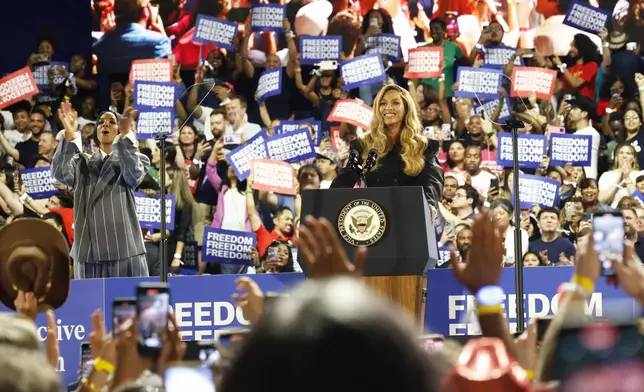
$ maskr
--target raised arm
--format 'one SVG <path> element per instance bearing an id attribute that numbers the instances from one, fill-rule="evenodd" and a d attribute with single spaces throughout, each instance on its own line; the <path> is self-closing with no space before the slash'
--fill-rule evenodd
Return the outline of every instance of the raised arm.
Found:
<path id="1" fill-rule="evenodd" d="M 82 145 L 80 133 L 76 131 L 78 128 L 77 113 L 72 109 L 70 101 L 64 101 L 61 105 L 58 111 L 58 115 L 65 129 L 59 132 L 56 138 L 59 142 L 52 160 L 51 168 L 52 176 L 59 182 L 66 186 L 73 188 L 75 183 L 75 176 L 76 168 L 82 149 Z"/>
<path id="2" fill-rule="evenodd" d="M 138 151 L 136 137 L 134 132 L 130 130 L 131 125 L 136 115 L 136 111 L 131 108 L 127 108 L 119 124 L 120 130 L 120 134 L 114 144 L 115 150 L 124 180 L 129 188 L 135 189 L 140 185 L 150 166 L 150 160 Z"/>

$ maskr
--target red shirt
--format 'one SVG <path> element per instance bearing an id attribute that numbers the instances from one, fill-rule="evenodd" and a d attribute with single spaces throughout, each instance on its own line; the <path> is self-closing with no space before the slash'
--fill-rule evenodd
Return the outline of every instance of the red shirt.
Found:
<path id="1" fill-rule="evenodd" d="M 569 67 L 568 70 L 575 78 L 580 78 L 584 80 L 584 83 L 577 89 L 579 93 L 593 101 L 595 101 L 595 83 L 598 70 L 598 64 L 595 62 L 591 62 L 584 64 L 579 64 Z M 570 85 L 565 76 L 561 76 L 565 91 L 574 90 L 574 88 Z"/>
<path id="2" fill-rule="evenodd" d="M 269 232 L 262 224 L 256 232 L 257 242 L 257 247 L 260 257 L 264 254 L 272 242 L 276 240 L 286 242 L 292 242 L 293 236 L 285 237 L 280 236 L 275 230 Z"/>
<path id="3" fill-rule="evenodd" d="M 74 219 L 73 208 L 53 208 L 49 211 L 57 213 L 62 217 L 63 222 L 70 244 L 73 244 L 74 238 L 74 231 L 73 227 Z"/>

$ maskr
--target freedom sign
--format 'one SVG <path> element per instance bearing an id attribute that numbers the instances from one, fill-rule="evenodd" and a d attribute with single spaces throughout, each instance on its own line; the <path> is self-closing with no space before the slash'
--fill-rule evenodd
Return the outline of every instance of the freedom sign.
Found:
<path id="1" fill-rule="evenodd" d="M 253 178 L 253 189 L 273 192 L 279 194 L 292 195 L 296 195 L 296 187 L 293 167 L 289 164 L 285 162 L 267 159 L 251 161 L 251 171 Z"/>
<path id="2" fill-rule="evenodd" d="M 516 53 L 516 49 L 506 46 L 503 45 L 499 46 L 493 46 L 485 48 L 484 61 L 482 67 L 493 68 L 501 68 L 507 64 L 512 56 Z M 521 57 L 517 56 L 514 62 L 514 66 L 520 66 L 524 65 Z"/>
<path id="3" fill-rule="evenodd" d="M 602 9 L 594 7 L 588 4 L 583 3 L 577 0 L 573 0 L 568 9 L 564 18 L 563 24 L 567 25 L 592 34 L 597 34 L 600 30 L 606 26 L 611 17 L 611 13 Z"/>
<path id="4" fill-rule="evenodd" d="M 169 111 L 174 110 L 178 93 L 176 83 L 169 82 L 160 82 L 136 81 L 133 89 L 134 97 L 133 108 L 142 112 Z"/>
<path id="5" fill-rule="evenodd" d="M 465 67 L 459 67 L 457 74 L 458 89 L 454 93 L 456 97 L 461 97 L 483 99 L 494 99 L 498 97 L 499 93 L 498 91 L 501 86 L 503 73 L 501 69 Z"/>
<path id="6" fill-rule="evenodd" d="M 518 141 L 518 155 L 519 167 L 524 168 L 539 168 L 547 149 L 547 137 L 543 135 L 519 134 Z M 506 167 L 513 167 L 513 161 L 512 134 L 507 132 L 499 132 L 498 138 L 497 164 Z"/>
<path id="7" fill-rule="evenodd" d="M 340 68 L 340 72 L 341 76 L 345 82 L 343 86 L 343 90 L 348 91 L 364 85 L 369 85 L 387 80 L 381 56 L 374 54 L 366 54 L 344 62 Z"/>
<path id="8" fill-rule="evenodd" d="M 262 159 L 268 157 L 265 140 L 266 136 L 264 132 L 260 132 L 252 138 L 245 144 L 236 148 L 226 155 L 226 160 L 229 162 L 239 181 L 245 180 L 250 174 L 250 162 L 255 159 Z"/>
<path id="9" fill-rule="evenodd" d="M 258 85 L 256 95 L 258 105 L 266 99 L 270 97 L 278 95 L 281 93 L 282 85 L 282 73 L 283 69 L 281 68 L 271 69 L 265 70 L 260 77 L 258 81 Z"/>
<path id="10" fill-rule="evenodd" d="M 174 73 L 172 60 L 168 59 L 145 59 L 143 60 L 134 60 L 131 65 L 129 78 L 130 84 L 133 86 L 136 81 L 161 82 L 170 82 L 174 80 Z"/>
<path id="11" fill-rule="evenodd" d="M 66 78 L 65 73 L 69 68 L 69 64 L 65 62 L 52 62 L 44 64 L 39 64 L 32 66 L 32 74 L 35 80 L 38 87 L 41 91 L 49 90 L 49 70 L 52 69 L 54 78 L 54 84 L 59 85 L 63 83 Z"/>
<path id="12" fill-rule="evenodd" d="M 373 115 L 373 110 L 370 106 L 352 99 L 347 99 L 343 100 L 337 100 L 326 121 L 333 122 L 338 122 L 351 124 L 365 130 L 369 130 Z"/>
<path id="13" fill-rule="evenodd" d="M 313 65 L 326 60 L 339 61 L 342 49 L 342 36 L 337 35 L 327 36 L 310 36 L 301 36 L 299 43 L 299 52 L 301 56 L 300 61 L 301 65 Z"/>
<path id="14" fill-rule="evenodd" d="M 529 209 L 538 204 L 541 208 L 548 207 L 556 207 L 558 204 L 559 188 L 560 184 L 555 180 L 542 176 L 519 174 L 519 191 L 520 209 Z"/>
<path id="15" fill-rule="evenodd" d="M 238 25 L 236 23 L 210 16 L 199 14 L 196 19 L 192 41 L 196 43 L 203 44 L 215 43 L 218 46 L 230 50 L 234 50 L 233 40 L 237 32 Z"/>
<path id="16" fill-rule="evenodd" d="M 438 46 L 436 47 L 430 46 L 411 49 L 408 52 L 408 66 L 407 71 L 404 75 L 405 78 L 410 79 L 433 78 L 439 77 L 442 71 L 441 64 L 443 60 L 443 46 Z"/>
<path id="17" fill-rule="evenodd" d="M 312 140 L 310 132 L 307 128 L 301 128 L 297 130 L 272 137 L 266 141 L 266 150 L 270 159 L 292 163 L 296 163 L 316 157 L 315 146 Z"/>
<path id="18" fill-rule="evenodd" d="M 366 41 L 365 45 L 367 54 L 377 54 L 387 56 L 389 60 L 398 61 L 400 58 L 400 36 L 389 33 L 380 33 L 382 34 L 371 35 Z"/>
<path id="19" fill-rule="evenodd" d="M 586 167 L 591 165 L 592 143 L 592 135 L 585 135 L 561 134 L 550 134 L 550 165 L 564 167 L 568 162 L 575 166 Z"/>
<path id="20" fill-rule="evenodd" d="M 642 207 L 644 207 L 644 194 L 636 190 L 635 190 L 631 196 L 639 202 Z"/>
<path id="21" fill-rule="evenodd" d="M 488 100 L 476 105 L 473 110 L 478 115 L 487 119 L 491 119 L 492 115 L 496 110 L 501 98 L 492 100 Z M 510 109 L 511 105 L 508 95 L 503 100 L 500 114 L 496 121 L 504 121 L 509 119 L 512 117 L 512 113 Z"/>
<path id="22" fill-rule="evenodd" d="M 292 121 L 288 120 L 280 121 L 279 125 L 274 127 L 274 131 L 275 135 L 279 135 L 290 132 L 300 129 L 308 129 L 309 124 L 313 129 L 317 139 L 313 141 L 317 147 L 320 143 L 320 138 L 322 127 L 321 121 L 318 121 L 313 118 L 309 119 L 299 120 L 294 120 Z"/>
<path id="23" fill-rule="evenodd" d="M 175 112 L 173 111 L 151 112 L 140 112 L 137 117 L 136 126 L 137 139 L 151 139 L 155 138 L 158 132 L 164 130 L 171 130 L 174 128 L 175 118 Z"/>
<path id="24" fill-rule="evenodd" d="M 285 15 L 285 6 L 277 4 L 263 4 L 261 5 L 256 5 L 252 8 L 251 15 L 251 27 L 252 31 L 283 31 L 283 27 Z"/>
<path id="25" fill-rule="evenodd" d="M 136 211 L 139 223 L 142 228 L 161 230 L 161 214 L 160 197 L 149 197 L 140 192 L 134 192 L 135 197 Z M 166 195 L 166 230 L 174 230 L 175 214 L 176 199 L 174 195 Z"/>
<path id="26" fill-rule="evenodd" d="M 28 66 L 23 68 L 0 79 L 0 110 L 15 103 L 32 97 L 40 92 L 32 73 Z"/>
<path id="27" fill-rule="evenodd" d="M 511 78 L 512 82 L 510 93 L 510 97 L 524 97 L 529 95 L 534 92 L 537 98 L 544 100 L 549 100 L 552 98 L 556 84 L 557 76 L 557 71 L 534 67 L 514 67 Z"/>
<path id="28" fill-rule="evenodd" d="M 51 167 L 40 167 L 42 168 L 26 169 L 20 171 L 20 177 L 25 188 L 25 192 L 34 199 L 45 199 L 62 192 L 56 188 L 56 180 L 51 176 Z"/>
<path id="29" fill-rule="evenodd" d="M 202 262 L 224 263 L 248 265 L 253 265 L 253 261 L 251 257 L 251 251 L 256 245 L 256 234 L 251 232 L 246 232 L 218 229 L 211 227 L 205 227 L 202 245 Z"/>

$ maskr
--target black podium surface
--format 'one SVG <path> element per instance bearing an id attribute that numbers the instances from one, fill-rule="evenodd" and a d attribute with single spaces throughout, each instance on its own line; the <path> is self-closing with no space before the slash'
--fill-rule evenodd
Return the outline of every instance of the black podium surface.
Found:
<path id="1" fill-rule="evenodd" d="M 373 187 L 375 188 L 347 189 L 307 190 L 302 193 L 302 216 L 325 217 L 333 224 L 340 237 L 351 260 L 357 247 L 363 245 L 369 248 L 363 276 L 391 276 L 420 275 L 430 268 L 434 268 L 438 259 L 438 252 L 435 231 L 430 212 L 422 187 Z M 305 267 L 305 262 L 299 261 L 300 266 Z"/>

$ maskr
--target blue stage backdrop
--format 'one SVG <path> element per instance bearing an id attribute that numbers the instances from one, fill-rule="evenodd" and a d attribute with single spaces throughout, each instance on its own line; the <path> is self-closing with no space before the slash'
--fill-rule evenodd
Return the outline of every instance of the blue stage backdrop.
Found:
<path id="1" fill-rule="evenodd" d="M 159 281 L 153 278 L 114 278 L 106 279 L 73 280 L 69 297 L 65 304 L 55 312 L 60 346 L 60 355 L 57 368 L 65 384 L 76 383 L 80 360 L 80 343 L 88 341 L 91 331 L 91 313 L 100 309 L 105 313 L 106 329 L 111 330 L 111 305 L 114 298 L 134 296 L 137 283 L 144 281 Z M 248 325 L 241 312 L 233 303 L 231 296 L 235 291 L 235 280 L 237 275 L 170 277 L 171 303 L 184 340 L 211 340 L 215 338 L 215 331 Z M 304 280 L 303 274 L 262 274 L 251 276 L 264 291 L 284 292 L 290 287 Z M 42 313 L 36 320 L 41 341 L 46 339 L 46 316 Z M 0 312 L 9 310 L 0 305 Z"/>
<path id="2" fill-rule="evenodd" d="M 480 330 L 473 312 L 475 308 L 475 298 L 456 281 L 451 270 L 447 269 L 428 270 L 425 328 L 429 331 L 446 335 L 480 335 Z M 556 313 L 558 306 L 557 290 L 560 284 L 570 280 L 573 272 L 573 267 L 524 268 L 524 307 L 526 321 L 533 317 L 542 317 Z M 587 302 L 586 312 L 599 319 L 631 319 L 642 314 L 639 305 L 621 290 L 607 285 L 602 278 L 591 297 Z M 511 332 L 516 331 L 515 280 L 514 268 L 504 268 L 502 276 L 501 285 L 506 293 L 505 310 Z"/>

